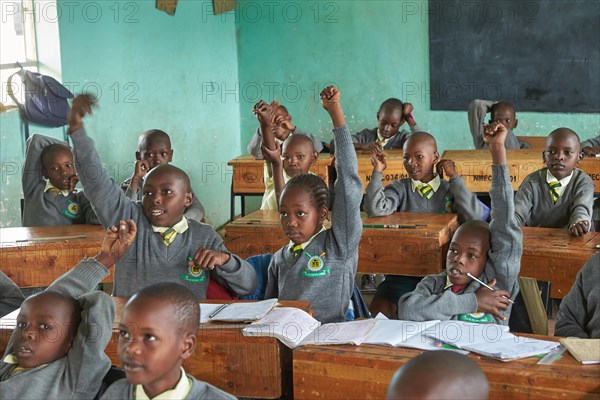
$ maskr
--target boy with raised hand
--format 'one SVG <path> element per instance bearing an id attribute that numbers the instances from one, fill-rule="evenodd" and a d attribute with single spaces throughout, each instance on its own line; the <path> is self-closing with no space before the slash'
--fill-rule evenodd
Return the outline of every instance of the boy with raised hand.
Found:
<path id="1" fill-rule="evenodd" d="M 513 193 L 507 164 L 505 142 L 508 129 L 502 124 L 498 122 L 485 127 L 484 138 L 492 154 L 492 182 L 490 193 L 492 204 L 491 221 L 489 225 L 482 221 L 470 221 L 460 226 L 453 237 L 448 250 L 446 261 L 446 271 L 440 274 L 426 276 L 413 291 L 401 297 L 398 304 L 398 318 L 402 320 L 424 321 L 437 319 L 442 320 L 456 319 L 470 322 L 508 324 L 512 304 L 509 299 L 514 300 L 519 291 L 517 280 L 522 252 L 522 233 L 515 217 Z M 495 289 L 492 291 L 471 279 L 467 272 Z"/>
<path id="2" fill-rule="evenodd" d="M 505 146 L 510 149 L 526 149 L 530 148 L 530 144 L 519 140 L 512 131 L 517 128 L 518 122 L 515 109 L 511 103 L 505 102 L 500 102 L 476 99 L 470 103 L 468 110 L 468 118 L 470 130 L 473 138 L 475 149 L 482 149 L 486 147 L 484 139 L 484 118 L 487 113 L 491 113 L 489 124 L 497 123 L 502 123 L 508 130 Z"/>
<path id="3" fill-rule="evenodd" d="M 131 296 L 149 284 L 165 281 L 179 282 L 190 289 L 200 299 L 205 298 L 209 279 L 214 279 L 238 295 L 254 293 L 257 282 L 256 275 L 251 265 L 226 249 L 220 236 L 208 225 L 185 218 L 184 213 L 191 203 L 193 198 L 187 173 L 169 164 L 160 165 L 151 170 L 146 177 L 143 188 L 143 199 L 141 203 L 133 203 L 109 177 L 102 165 L 92 139 L 88 137 L 83 126 L 83 117 L 90 112 L 95 99 L 86 95 L 80 95 L 74 99 L 69 118 L 69 133 L 72 137 L 80 178 L 100 221 L 106 226 L 113 226 L 118 219 L 133 219 L 139 228 L 135 243 L 116 265 L 113 296 Z"/>

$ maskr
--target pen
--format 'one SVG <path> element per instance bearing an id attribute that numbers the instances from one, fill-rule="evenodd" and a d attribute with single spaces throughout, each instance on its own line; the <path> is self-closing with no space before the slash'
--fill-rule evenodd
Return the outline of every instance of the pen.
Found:
<path id="1" fill-rule="evenodd" d="M 420 227 L 425 227 L 428 225 L 418 224 L 412 225 L 382 224 L 363 224 L 364 229 L 365 228 L 383 228 L 404 229 L 416 229 Z"/>
<path id="2" fill-rule="evenodd" d="M 496 290 L 485 283 L 478 279 L 468 272 L 465 274 L 469 277 L 482 285 L 492 291 L 494 291 Z M 514 301 L 509 298 L 505 297 L 507 296 L 501 296 L 507 299 L 510 303 L 514 304 Z"/>
<path id="3" fill-rule="evenodd" d="M 209 315 L 209 319 L 213 318 L 214 317 L 225 308 L 230 304 L 224 304 L 222 305 L 210 314 Z"/>
<path id="4" fill-rule="evenodd" d="M 36 238 L 24 239 L 16 240 L 16 242 L 40 241 L 60 240 L 73 239 L 81 238 L 85 238 L 88 236 L 86 235 L 75 235 L 71 236 L 66 236 L 46 237 Z"/>

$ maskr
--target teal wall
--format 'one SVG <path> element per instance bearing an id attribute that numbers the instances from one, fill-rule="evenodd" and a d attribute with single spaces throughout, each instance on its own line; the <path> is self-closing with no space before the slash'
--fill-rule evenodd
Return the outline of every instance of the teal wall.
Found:
<path id="1" fill-rule="evenodd" d="M 161 128 L 170 133 L 175 151 L 174 163 L 190 173 L 194 189 L 208 210 L 208 217 L 218 227 L 228 219 L 231 172 L 226 166 L 227 161 L 245 151 L 245 146 L 257 125 L 250 110 L 256 101 L 278 99 L 288 106 L 296 124 L 328 141 L 330 137 L 330 121 L 318 101 L 318 92 L 327 84 L 334 83 L 341 88 L 348 122 L 352 131 L 375 126 L 375 115 L 380 102 L 389 97 L 397 97 L 414 104 L 414 116 L 422 127 L 436 135 L 440 149 L 472 148 L 466 113 L 429 111 L 428 78 L 429 74 L 427 10 L 426 1 L 290 1 L 262 2 L 238 0 L 237 12 L 214 17 L 210 1 L 180 0 L 175 17 L 156 10 L 153 1 L 86 1 L 72 2 L 58 0 L 62 16 L 58 19 L 63 82 L 76 92 L 86 89 L 100 96 L 100 106 L 87 125 L 112 176 L 119 181 L 131 174 L 138 133 L 150 128 Z M 20 170 L 23 151 L 19 135 L 19 121 L 15 112 L 0 114 L 0 156 L 2 163 L 2 183 L 0 187 L 0 226 L 19 226 Z M 585 139 L 600 134 L 600 114 L 560 114 L 520 113 L 518 134 L 545 135 L 557 126 L 570 126 Z M 52 130 L 55 136 L 62 137 L 61 130 Z"/>

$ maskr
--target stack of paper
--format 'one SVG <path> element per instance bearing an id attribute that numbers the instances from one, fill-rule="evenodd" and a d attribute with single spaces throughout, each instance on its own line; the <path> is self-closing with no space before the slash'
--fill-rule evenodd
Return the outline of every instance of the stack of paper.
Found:
<path id="1" fill-rule="evenodd" d="M 268 300 L 253 302 L 236 302 L 228 304 L 201 304 L 201 322 L 221 321 L 232 322 L 248 322 L 255 321 L 265 316 L 274 308 L 277 303 L 277 299 L 268 299 Z"/>

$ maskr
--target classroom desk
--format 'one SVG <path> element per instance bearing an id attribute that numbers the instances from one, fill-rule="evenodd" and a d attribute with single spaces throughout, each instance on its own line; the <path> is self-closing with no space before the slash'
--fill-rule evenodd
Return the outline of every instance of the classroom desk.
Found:
<path id="1" fill-rule="evenodd" d="M 529 148 L 532 150 L 537 150 L 541 152 L 542 151 L 546 149 L 546 146 L 547 136 L 517 136 L 517 139 L 524 142 L 529 143 L 531 147 Z"/>
<path id="2" fill-rule="evenodd" d="M 40 287 L 47 286 L 64 273 L 76 265 L 82 258 L 94 256 L 98 253 L 105 235 L 105 230 L 100 225 L 68 225 L 64 226 L 28 227 L 6 228 L 0 229 L 0 269 L 20 287 Z M 106 278 L 104 282 L 112 282 L 112 269 L 111 275 Z"/>
<path id="3" fill-rule="evenodd" d="M 589 258 L 599 251 L 595 246 L 600 245 L 600 233 L 591 232 L 581 237 L 571 237 L 566 229 L 546 228 L 523 227 L 523 251 L 520 275 L 534 278 L 551 282 L 551 298 L 563 298 L 569 291 L 575 281 L 577 273 Z"/>
<path id="4" fill-rule="evenodd" d="M 403 163 L 403 151 L 400 149 L 390 149 L 384 151 L 386 155 L 386 161 L 387 167 L 382 174 L 382 182 L 384 186 L 386 186 L 395 180 L 407 178 L 408 176 Z M 371 180 L 373 168 L 371 161 L 372 152 L 357 150 L 358 168 L 358 174 L 363 183 L 363 187 L 365 191 L 367 186 Z"/>
<path id="5" fill-rule="evenodd" d="M 359 254 L 358 271 L 362 273 L 402 274 L 416 276 L 423 276 L 439 272 L 445 268 L 445 255 L 451 236 L 458 227 L 457 214 L 395 213 L 386 217 L 371 218 L 363 217 L 363 224 L 404 225 L 424 224 L 414 229 L 378 228 L 364 228 L 359 246 Z M 225 245 L 232 252 L 243 258 L 259 254 L 274 253 L 290 241 L 282 233 L 278 211 L 263 211 L 259 210 L 225 225 Z"/>
<path id="6" fill-rule="evenodd" d="M 492 164 L 490 150 L 447 150 L 443 153 L 442 158 L 453 160 L 457 167 L 457 172 L 462 176 L 465 181 L 467 188 L 474 193 L 488 193 L 491 185 L 491 176 Z M 540 169 L 545 167 L 542 157 L 542 149 L 532 149 L 522 150 L 507 150 L 507 155 L 510 179 L 514 190 L 516 191 L 526 176 Z M 577 167 L 586 172 L 595 184 L 595 193 L 600 193 L 600 158 L 591 158 L 587 157 Z"/>
<path id="7" fill-rule="evenodd" d="M 201 324 L 198 332 L 195 353 L 182 364 L 186 371 L 198 379 L 208 382 L 238 397 L 255 398 L 279 398 L 283 396 L 291 399 L 292 389 L 292 351 L 276 339 L 268 337 L 244 337 L 238 324 Z M 110 358 L 113 365 L 120 366 L 117 349 L 119 335 L 117 327 L 127 298 L 113 298 L 116 308 L 112 338 L 105 351 Z M 310 312 L 310 303 L 306 301 L 281 301 L 282 306 L 299 308 Z M 0 352 L 4 352 L 13 329 L 0 329 Z M 200 303 L 224 303 L 229 302 L 222 300 L 204 300 Z"/>
<path id="8" fill-rule="evenodd" d="M 368 345 L 355 346 L 347 345 L 307 345 L 295 349 L 293 353 L 293 383 L 295 399 L 384 399 L 388 385 L 395 371 L 402 365 L 423 352 L 422 350 Z M 477 362 L 488 378 L 490 385 L 490 399 L 598 399 L 600 395 L 600 365 L 581 365 L 567 352 L 552 365 L 535 365 L 540 359 L 532 357 L 505 363 L 472 353 L 468 356 Z M 538 337 L 550 341 L 556 338 Z"/>
<path id="9" fill-rule="evenodd" d="M 260 160 L 251 155 L 247 154 L 236 157 L 229 161 L 228 165 L 232 167 L 233 172 L 230 201 L 230 220 L 233 220 L 235 216 L 235 196 L 241 196 L 241 202 L 242 216 L 245 216 L 245 195 L 261 195 L 265 192 L 264 179 L 264 160 Z M 327 184 L 329 181 L 329 173 L 328 169 L 332 162 L 333 158 L 332 154 L 320 153 L 317 160 L 311 169 L 311 171 L 321 177 Z"/>

